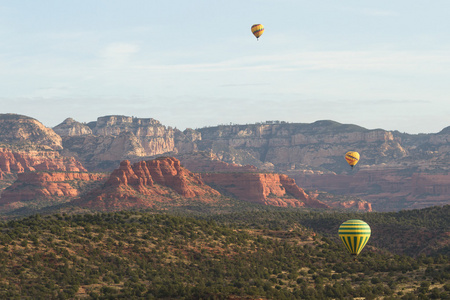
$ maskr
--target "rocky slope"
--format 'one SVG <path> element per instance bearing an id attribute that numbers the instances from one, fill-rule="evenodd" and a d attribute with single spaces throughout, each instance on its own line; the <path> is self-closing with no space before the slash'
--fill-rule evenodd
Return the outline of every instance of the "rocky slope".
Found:
<path id="1" fill-rule="evenodd" d="M 100 182 L 106 180 L 106 175 L 104 174 L 65 172 L 27 172 L 23 173 L 19 173 L 17 179 L 12 185 L 5 189 L 1 195 L 0 202 L 0 211 L 4 212 L 26 206 L 43 207 L 65 202 L 69 202 L 81 194 L 83 190 L 92 185 L 93 182 Z"/>
<path id="2" fill-rule="evenodd" d="M 62 137 L 75 136 L 77 136 L 92 135 L 93 133 L 90 127 L 86 125 L 76 121 L 75 120 L 71 118 L 67 118 L 60 124 L 53 128 L 54 132 L 56 133 Z"/>
<path id="3" fill-rule="evenodd" d="M 38 121 L 32 118 L 26 116 L 14 114 L 0 114 L 0 142 L 4 144 L 8 144 L 23 148 L 29 146 L 27 147 L 41 146 L 53 150 L 62 150 L 62 138 L 51 129 L 46 127 Z"/>

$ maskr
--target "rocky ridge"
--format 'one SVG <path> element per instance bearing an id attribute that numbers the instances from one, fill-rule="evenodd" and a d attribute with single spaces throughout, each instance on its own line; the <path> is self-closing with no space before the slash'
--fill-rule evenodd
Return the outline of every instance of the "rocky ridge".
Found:
<path id="1" fill-rule="evenodd" d="M 1 168 L 13 173 L 31 170 L 64 170 L 75 171 L 75 165 L 81 171 L 111 171 L 123 160 L 137 161 L 150 159 L 163 155 L 177 156 L 187 164 L 191 155 L 189 168 L 197 172 L 217 172 L 213 168 L 220 168 L 215 160 L 210 160 L 211 166 L 195 163 L 195 156 L 203 152 L 244 171 L 255 169 L 287 174 L 303 187 L 304 180 L 307 189 L 352 195 L 373 202 L 375 210 L 385 206 L 383 201 L 393 200 L 396 205 L 386 206 L 393 210 L 445 204 L 449 201 L 445 187 L 450 185 L 447 175 L 450 170 L 450 126 L 438 133 L 413 135 L 379 129 L 370 130 L 358 126 L 330 121 L 319 121 L 309 124 L 280 122 L 276 121 L 246 125 L 229 125 L 181 131 L 164 126 L 158 120 L 119 116 L 98 117 L 97 121 L 83 124 L 69 118 L 52 130 L 44 126 L 34 119 L 20 115 L 2 114 L 0 118 L 0 141 L 3 145 L 3 152 L 20 153 L 24 156 L 54 156 L 53 160 L 25 163 L 15 153 L 15 162 L 9 153 Z M 361 152 L 361 159 L 353 173 L 361 173 L 362 177 L 371 177 L 370 189 L 366 178 L 343 186 L 339 184 L 345 182 L 349 169 L 342 155 L 349 149 Z M 419 182 L 413 178 L 426 178 Z M 0 172 L 0 176 L 10 173 Z M 400 190 L 394 186 L 403 186 Z M 386 172 L 393 176 L 385 176 Z"/>
<path id="2" fill-rule="evenodd" d="M 371 166 L 394 165 L 411 167 L 418 166 L 423 170 L 441 168 L 449 169 L 447 158 L 450 154 L 449 140 L 450 135 L 445 129 L 438 134 L 418 135 L 411 135 L 379 129 L 370 130 L 358 126 L 330 121 L 318 121 L 310 124 L 275 122 L 268 122 L 260 124 L 238 125 L 226 125 L 197 129 L 187 129 L 183 132 L 162 125 L 154 119 L 143 119 L 121 116 L 107 116 L 83 126 L 92 129 L 92 134 L 88 134 L 86 129 L 82 134 L 69 134 L 69 132 L 80 132 L 80 125 L 72 120 L 67 120 L 53 129 L 63 137 L 64 151 L 69 154 L 76 154 L 79 159 L 92 170 L 104 163 L 115 161 L 114 165 L 123 159 L 134 160 L 161 155 L 190 155 L 200 151 L 210 152 L 221 161 L 243 165 L 252 165 L 260 169 L 279 172 L 309 170 L 339 173 L 345 172 L 348 166 L 342 157 L 349 150 L 355 150 L 362 154 L 360 166 Z"/>

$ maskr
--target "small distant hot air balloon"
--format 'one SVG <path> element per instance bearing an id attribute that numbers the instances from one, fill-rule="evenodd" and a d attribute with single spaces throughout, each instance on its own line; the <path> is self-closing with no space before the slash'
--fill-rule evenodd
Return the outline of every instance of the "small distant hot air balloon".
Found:
<path id="1" fill-rule="evenodd" d="M 349 165 L 353 168 L 358 162 L 360 158 L 360 154 L 358 152 L 352 151 L 350 151 L 346 153 L 345 158 Z"/>
<path id="2" fill-rule="evenodd" d="M 354 219 L 343 222 L 340 226 L 339 229 L 339 236 L 346 247 L 351 254 L 355 256 L 359 254 L 369 240 L 371 234 L 371 230 L 369 225 L 365 222 L 361 220 Z"/>
<path id="3" fill-rule="evenodd" d="M 257 39 L 257 41 L 262 34 L 263 34 L 264 30 L 264 26 L 261 24 L 254 24 L 251 28 L 251 30 L 254 35 Z"/>

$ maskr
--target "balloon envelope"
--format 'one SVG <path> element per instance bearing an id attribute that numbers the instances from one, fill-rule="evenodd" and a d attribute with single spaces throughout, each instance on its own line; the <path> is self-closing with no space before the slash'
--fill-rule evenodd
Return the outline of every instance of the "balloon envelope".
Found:
<path id="1" fill-rule="evenodd" d="M 357 164 L 360 158 L 360 156 L 358 152 L 352 151 L 350 151 L 346 153 L 345 158 L 349 165 L 353 168 L 353 166 Z"/>
<path id="2" fill-rule="evenodd" d="M 370 226 L 365 222 L 361 220 L 354 219 L 343 222 L 340 226 L 339 229 L 339 236 L 344 244 L 348 250 L 352 255 L 358 255 L 364 247 L 370 238 L 371 232 Z"/>
<path id="3" fill-rule="evenodd" d="M 264 26 L 261 24 L 254 24 L 251 28 L 252 33 L 254 34 L 257 39 L 263 34 L 264 30 Z"/>

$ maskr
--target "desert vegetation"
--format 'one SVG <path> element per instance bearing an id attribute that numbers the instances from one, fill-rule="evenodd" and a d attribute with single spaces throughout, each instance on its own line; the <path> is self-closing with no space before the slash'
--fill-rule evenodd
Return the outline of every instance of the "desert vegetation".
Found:
<path id="1" fill-rule="evenodd" d="M 216 215 L 195 214 L 173 215 L 156 211 L 116 212 L 112 213 L 36 215 L 0 223 L 0 299 L 44 298 L 57 299 L 133 299 L 137 298 L 196 299 L 349 299 L 359 297 L 393 299 L 450 299 L 450 267 L 448 249 L 444 246 L 430 254 L 406 255 L 399 250 L 394 255 L 384 243 L 376 247 L 370 243 L 356 259 L 348 254 L 342 245 L 322 228 L 333 227 L 333 219 L 351 218 L 350 214 L 311 212 L 299 213 L 278 210 Z M 394 224 L 396 228 L 406 228 L 413 223 L 426 228 L 435 226 L 435 221 L 443 211 L 431 209 L 408 213 L 364 215 L 377 224 Z M 448 226 L 448 221 L 441 226 Z"/>

